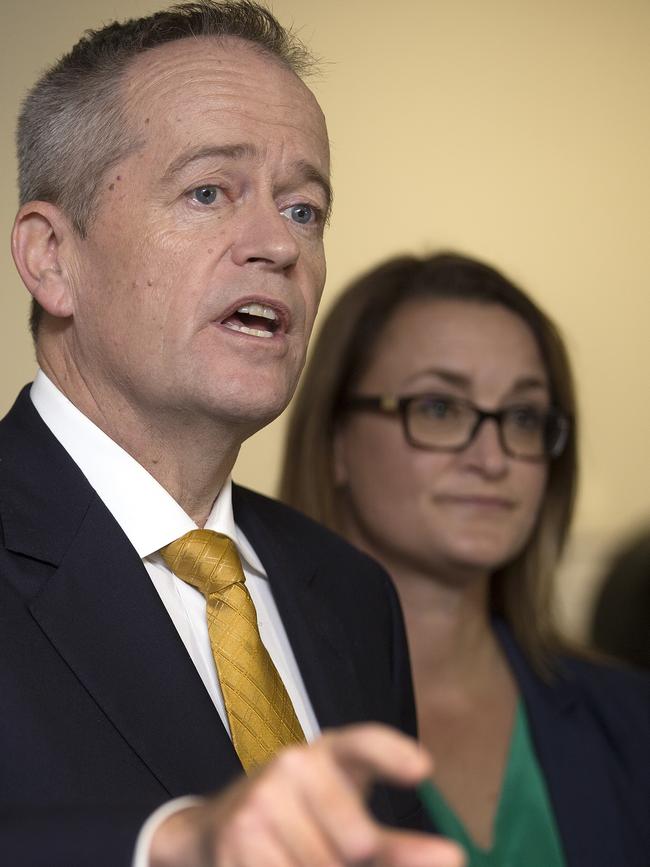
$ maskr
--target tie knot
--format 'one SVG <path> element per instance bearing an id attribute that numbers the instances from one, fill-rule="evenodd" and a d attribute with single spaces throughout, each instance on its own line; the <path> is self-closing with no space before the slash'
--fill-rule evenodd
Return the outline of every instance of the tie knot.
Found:
<path id="1" fill-rule="evenodd" d="M 161 553 L 167 565 L 173 573 L 196 588 L 207 597 L 212 593 L 220 591 L 237 582 L 245 583 L 245 579 L 236 546 L 228 536 L 210 530 L 198 529 L 193 530 L 161 549 Z"/>

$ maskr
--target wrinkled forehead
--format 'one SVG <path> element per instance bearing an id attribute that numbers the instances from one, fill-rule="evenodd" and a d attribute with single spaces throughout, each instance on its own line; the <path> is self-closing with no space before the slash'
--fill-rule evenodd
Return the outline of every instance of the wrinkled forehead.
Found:
<path id="1" fill-rule="evenodd" d="M 324 115 L 314 95 L 301 79 L 278 58 L 253 43 L 234 37 L 198 37 L 170 42 L 147 51 L 135 58 L 127 70 L 122 84 L 127 118 L 139 135 L 175 126 L 183 134 L 199 131 L 202 120 L 207 126 L 217 120 L 225 127 L 247 123 L 277 129 L 291 130 L 305 138 L 311 148 L 318 152 L 322 170 L 329 170 L 329 148 Z"/>

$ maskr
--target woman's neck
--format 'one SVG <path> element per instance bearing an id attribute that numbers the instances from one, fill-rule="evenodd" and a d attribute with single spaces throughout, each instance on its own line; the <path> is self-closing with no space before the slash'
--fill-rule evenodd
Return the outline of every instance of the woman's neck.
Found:
<path id="1" fill-rule="evenodd" d="M 512 682 L 503 653 L 492 628 L 490 616 L 490 571 L 476 567 L 456 566 L 451 563 L 439 566 L 438 570 L 405 558 L 396 550 L 387 546 L 374 544 L 362 530 L 353 515 L 347 514 L 346 535 L 353 543 L 380 562 L 391 576 L 397 588 L 405 620 L 416 696 L 421 701 L 425 694 L 433 699 L 435 692 L 441 696 L 448 692 L 454 695 L 483 694 L 498 682 Z"/>
<path id="2" fill-rule="evenodd" d="M 497 650 L 495 637 L 490 624 L 489 607 L 489 575 L 474 575 L 470 580 L 455 582 L 437 580 L 434 575 L 407 570 L 392 569 L 392 573 L 402 604 L 408 634 L 412 665 L 416 679 L 434 680 L 441 685 L 447 681 L 467 684 L 481 680 L 487 669 L 496 662 Z"/>

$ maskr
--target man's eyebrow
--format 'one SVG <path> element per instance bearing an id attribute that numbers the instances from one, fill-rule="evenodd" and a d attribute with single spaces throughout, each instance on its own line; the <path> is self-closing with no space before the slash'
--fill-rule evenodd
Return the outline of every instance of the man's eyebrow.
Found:
<path id="1" fill-rule="evenodd" d="M 211 145 L 198 148 L 191 148 L 184 151 L 167 167 L 162 179 L 163 183 L 171 180 L 188 165 L 194 162 L 210 158 L 216 158 L 234 160 L 239 160 L 249 157 L 255 157 L 257 152 L 253 145 L 243 143 L 239 144 L 218 145 Z"/>
<path id="2" fill-rule="evenodd" d="M 191 148 L 184 151 L 167 167 L 162 179 L 162 183 L 168 183 L 181 171 L 190 164 L 204 159 L 217 158 L 237 161 L 247 158 L 255 158 L 259 155 L 257 150 L 252 144 L 244 143 L 222 145 L 213 145 L 197 148 Z M 324 217 L 328 220 L 331 210 L 333 195 L 331 185 L 327 177 L 314 166 L 306 160 L 299 160 L 292 167 L 300 178 L 305 181 L 315 183 L 323 190 L 326 200 Z"/>
<path id="3" fill-rule="evenodd" d="M 328 222 L 331 213 L 333 198 L 333 191 L 329 179 L 313 165 L 305 160 L 299 160 L 295 165 L 296 172 L 306 181 L 314 183 L 320 186 L 325 196 L 326 201 L 323 216 L 325 222 Z"/>

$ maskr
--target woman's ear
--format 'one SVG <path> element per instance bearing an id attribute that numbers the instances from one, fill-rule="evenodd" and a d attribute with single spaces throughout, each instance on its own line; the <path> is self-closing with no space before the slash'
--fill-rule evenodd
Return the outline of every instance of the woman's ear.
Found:
<path id="1" fill-rule="evenodd" d="M 335 486 L 341 488 L 346 486 L 348 482 L 348 473 L 345 449 L 345 425 L 338 424 L 335 430 L 333 440 L 333 460 L 334 478 Z"/>
<path id="2" fill-rule="evenodd" d="M 43 309 L 53 316 L 63 318 L 71 316 L 73 312 L 73 298 L 63 251 L 68 246 L 74 232 L 70 223 L 58 207 L 50 203 L 39 201 L 31 201 L 22 206 L 16 217 L 12 233 L 12 254 L 17 268 L 26 287 Z"/>

